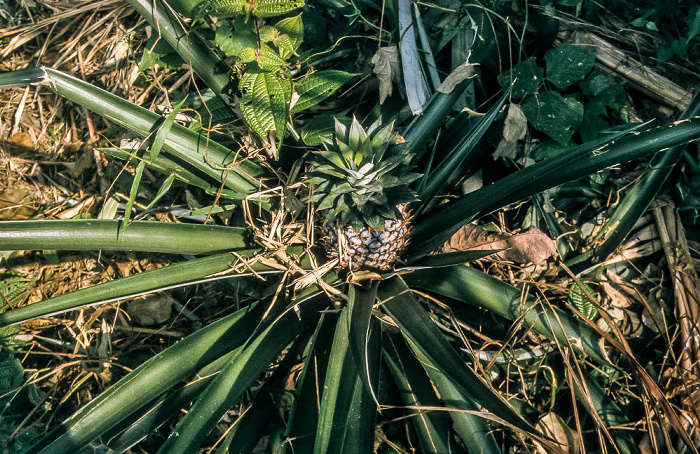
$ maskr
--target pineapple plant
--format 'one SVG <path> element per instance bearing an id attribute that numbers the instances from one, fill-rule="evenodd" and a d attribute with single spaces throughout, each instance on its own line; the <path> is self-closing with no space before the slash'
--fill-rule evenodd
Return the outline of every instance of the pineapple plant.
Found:
<path id="1" fill-rule="evenodd" d="M 539 389 L 525 374 L 499 374 L 501 387 L 492 385 L 493 360 L 486 364 L 481 353 L 500 355 L 501 351 L 472 349 L 484 337 L 469 339 L 482 325 L 470 315 L 486 311 L 493 323 L 485 326 L 496 340 L 520 327 L 569 357 L 585 357 L 565 377 L 554 376 L 581 403 L 583 436 L 608 451 L 635 452 L 634 421 L 626 418 L 640 406 L 597 389 L 598 383 L 587 370 L 606 367 L 630 370 L 626 352 L 615 352 L 610 338 L 580 319 L 524 290 L 464 264 L 485 254 L 475 251 L 432 255 L 461 225 L 550 188 L 612 166 L 700 138 L 700 119 L 618 136 L 569 148 L 463 196 L 447 183 L 450 175 L 466 173 L 478 143 L 500 112 L 507 95 L 474 125 L 464 126 L 452 109 L 466 88 L 460 85 L 433 93 L 420 116 L 408 125 L 399 122 L 400 137 L 379 121 L 364 129 L 358 120 L 336 120 L 333 141 L 310 155 L 312 198 L 323 219 L 321 228 L 329 256 L 352 270 L 390 270 L 406 249 L 403 259 L 410 268 L 381 276 L 369 285 L 343 281 L 335 269 L 318 278 L 316 261 L 308 256 L 307 244 L 285 243 L 270 248 L 245 218 L 232 217 L 228 225 L 153 221 L 147 209 L 131 220 L 125 208 L 119 219 L 0 222 L 0 250 L 121 251 L 184 255 L 186 260 L 28 304 L 0 308 L 0 328 L 59 313 L 215 279 L 251 290 L 208 323 L 141 364 L 131 364 L 111 387 L 65 419 L 26 452 L 55 454 L 103 450 L 125 453 L 147 436 L 161 454 L 201 452 L 236 406 L 246 406 L 215 452 L 254 452 L 259 441 L 266 441 L 267 452 L 364 453 L 396 446 L 402 451 L 496 453 L 524 450 L 527 436 L 539 437 L 528 396 L 509 392 L 507 386 Z M 156 133 L 150 150 L 103 150 L 118 158 L 138 161 L 137 176 L 147 168 L 165 175 L 164 193 L 174 181 L 216 196 L 232 205 L 250 201 L 257 206 L 256 220 L 273 223 L 277 201 L 260 196 L 278 181 L 277 163 L 262 162 L 256 154 L 241 159 L 217 137 L 176 123 L 174 113 L 165 118 L 53 68 L 33 68 L 0 74 L 0 89 L 36 84 L 144 137 Z M 264 70 L 257 62 L 243 63 L 242 54 L 228 55 L 225 39 L 236 40 L 242 32 L 263 31 L 255 12 L 274 5 L 278 0 L 259 0 L 251 3 L 229 2 L 240 11 L 252 11 L 248 23 L 218 23 L 217 51 L 237 59 L 238 80 L 254 80 L 238 87 L 258 121 L 248 125 L 262 137 L 274 133 L 280 140 L 280 154 L 298 150 L 293 143 L 281 140 L 294 134 L 293 116 L 346 80 L 339 69 L 324 70 L 291 80 L 288 65 Z M 188 16 L 198 0 L 127 0 L 196 72 L 226 107 L 234 70 L 219 72 L 223 62 L 204 34 L 175 32 L 189 23 L 171 11 Z M 555 352 L 521 370 L 555 369 L 562 357 Z M 128 207 L 138 195 L 139 182 L 136 178 Z M 649 402 L 664 395 L 652 387 Z M 295 285 L 312 276 L 308 287 Z M 345 22 L 347 10 L 334 16 Z M 453 139 L 440 145 L 439 135 Z M 399 116 L 387 108 L 384 117 Z M 395 43 L 408 33 L 396 33 Z M 399 8 L 414 6 L 401 0 Z M 419 195 L 408 188 L 414 182 Z"/>
<path id="2" fill-rule="evenodd" d="M 411 170 L 411 154 L 405 144 L 397 143 L 399 136 L 393 132 L 393 123 L 381 127 L 381 118 L 365 129 L 354 116 L 349 125 L 335 118 L 335 141 L 325 150 L 315 151 L 309 160 L 312 167 L 309 177 L 316 190 L 313 199 L 323 216 L 321 243 L 326 250 L 330 258 L 338 260 L 340 266 L 354 271 L 364 269 L 389 270 L 409 245 L 410 219 L 407 204 L 416 199 L 416 193 L 408 186 L 420 176 Z"/>

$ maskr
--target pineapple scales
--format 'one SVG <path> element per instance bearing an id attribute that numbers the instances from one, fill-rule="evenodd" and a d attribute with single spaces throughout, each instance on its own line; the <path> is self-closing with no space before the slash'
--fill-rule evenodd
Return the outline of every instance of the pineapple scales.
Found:
<path id="1" fill-rule="evenodd" d="M 309 159 L 312 168 L 309 173 L 310 181 L 315 187 L 313 199 L 324 218 L 322 229 L 321 243 L 331 258 L 338 258 L 341 267 L 347 267 L 354 271 L 364 269 L 389 270 L 408 244 L 410 227 L 407 203 L 416 200 L 416 193 L 409 188 L 409 184 L 418 178 L 419 174 L 411 172 L 411 157 L 405 145 L 395 145 L 396 135 L 393 131 L 393 123 L 382 127 L 380 119 L 366 130 L 354 116 L 349 126 L 335 119 L 335 142 L 326 149 L 314 152 Z"/>

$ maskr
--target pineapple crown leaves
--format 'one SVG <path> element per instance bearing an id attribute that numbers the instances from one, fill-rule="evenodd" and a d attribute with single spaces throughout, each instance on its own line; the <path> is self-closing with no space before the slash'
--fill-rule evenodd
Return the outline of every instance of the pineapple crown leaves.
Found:
<path id="1" fill-rule="evenodd" d="M 337 219 L 344 224 L 350 224 L 355 228 L 369 226 L 383 231 L 385 219 L 395 219 L 401 215 L 397 205 L 417 200 L 415 192 L 408 188 L 409 184 L 416 180 L 420 175 L 411 171 L 411 155 L 405 146 L 393 146 L 396 135 L 393 131 L 393 122 L 382 127 L 380 119 L 365 130 L 355 117 L 348 123 L 335 119 L 335 141 L 325 150 L 314 151 L 309 160 L 313 168 L 309 173 L 310 180 L 316 187 L 312 200 L 318 204 L 317 209 L 324 212 L 327 221 Z"/>

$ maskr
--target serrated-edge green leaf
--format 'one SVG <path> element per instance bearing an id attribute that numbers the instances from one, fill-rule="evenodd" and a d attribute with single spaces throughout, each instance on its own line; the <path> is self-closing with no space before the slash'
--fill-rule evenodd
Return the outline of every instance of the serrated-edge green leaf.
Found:
<path id="1" fill-rule="evenodd" d="M 258 71 L 248 71 L 241 78 L 240 88 L 243 94 L 241 100 L 241 109 L 247 122 L 258 135 L 266 139 L 267 131 L 274 131 L 279 141 L 284 134 L 288 112 L 288 105 L 291 94 L 291 82 L 274 73 Z"/>
<path id="2" fill-rule="evenodd" d="M 309 108 L 321 102 L 330 96 L 342 86 L 354 78 L 358 76 L 358 74 L 337 70 L 323 70 L 305 76 L 299 83 L 295 84 L 294 90 L 298 96 L 298 98 L 291 107 L 292 114 Z"/>
<path id="3" fill-rule="evenodd" d="M 304 35 L 304 28 L 301 13 L 300 15 L 285 18 L 276 23 L 275 26 L 280 32 L 288 36 L 295 51 L 302 43 Z"/>
<path id="4" fill-rule="evenodd" d="M 288 13 L 305 5 L 305 0 L 253 0 L 254 5 L 252 10 L 252 14 L 258 17 L 263 18 L 278 16 Z"/>

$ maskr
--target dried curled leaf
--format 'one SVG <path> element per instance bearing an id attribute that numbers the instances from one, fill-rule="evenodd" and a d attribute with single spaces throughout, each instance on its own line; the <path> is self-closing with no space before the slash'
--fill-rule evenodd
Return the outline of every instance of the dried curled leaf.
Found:
<path id="1" fill-rule="evenodd" d="M 480 226 L 471 224 L 467 224 L 458 231 L 452 237 L 443 247 L 443 252 L 454 252 L 472 250 L 502 250 L 495 255 L 500 259 L 511 261 L 521 264 L 530 263 L 538 264 L 557 254 L 556 243 L 543 232 L 536 228 L 532 228 L 525 232 L 511 236 L 500 233 L 490 233 Z"/>
<path id="2" fill-rule="evenodd" d="M 518 159 L 518 154 L 517 145 L 519 140 L 523 140 L 527 133 L 527 119 L 521 108 L 518 104 L 510 103 L 504 124 L 503 136 L 496 150 L 493 155 L 493 158 L 503 157 L 511 159 Z"/>
<path id="3" fill-rule="evenodd" d="M 549 412 L 542 416 L 536 425 L 537 430 L 557 441 L 562 452 L 568 454 L 579 454 L 581 451 L 578 437 L 576 432 L 572 429 L 563 421 L 561 417 L 554 413 Z M 538 453 L 545 454 L 549 452 L 545 447 L 536 442 Z"/>
<path id="4" fill-rule="evenodd" d="M 393 91 L 392 81 L 398 81 L 401 73 L 401 67 L 397 45 L 380 47 L 370 61 L 374 66 L 373 72 L 377 75 L 380 83 L 379 88 L 379 99 L 381 104 L 385 101 L 387 97 L 391 95 Z"/>

